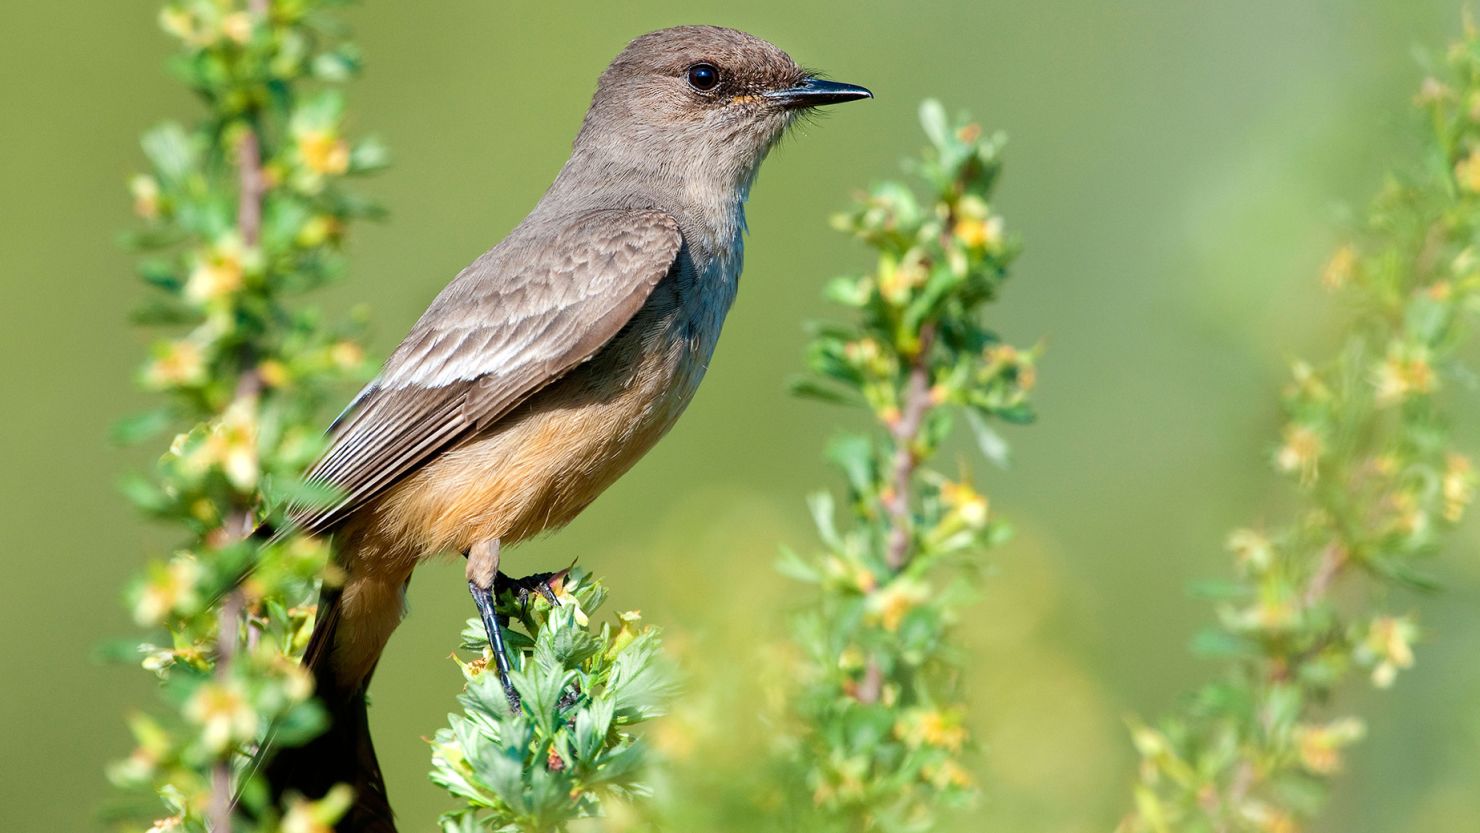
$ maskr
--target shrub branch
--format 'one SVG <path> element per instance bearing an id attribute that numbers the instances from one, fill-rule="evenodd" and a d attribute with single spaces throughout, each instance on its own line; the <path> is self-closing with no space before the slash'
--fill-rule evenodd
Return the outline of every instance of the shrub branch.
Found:
<path id="1" fill-rule="evenodd" d="M 808 351 L 813 376 L 797 381 L 797 393 L 866 408 L 875 427 L 869 434 L 839 438 L 829 452 L 847 479 L 846 523 L 839 524 L 836 500 L 826 492 L 813 497 L 811 506 L 825 550 L 809 560 L 787 552 L 781 570 L 816 587 L 806 612 L 795 619 L 794 635 L 804 657 L 796 671 L 787 753 L 793 768 L 784 791 L 793 798 L 793 825 L 810 830 L 921 830 L 939 817 L 940 807 L 963 804 L 974 792 L 960 759 L 968 743 L 951 630 L 965 596 L 967 578 L 954 570 L 1009 534 L 965 475 L 952 480 L 928 468 L 962 415 L 970 421 L 987 456 L 1004 463 L 1003 445 L 988 421 L 1025 422 L 1033 417 L 1025 396 L 1033 384 L 1035 353 L 1009 347 L 981 322 L 1016 252 L 989 200 L 1000 168 L 1001 137 L 985 137 L 975 124 L 950 121 L 939 103 L 926 102 L 920 114 L 931 145 L 916 168 L 929 191 L 924 200 L 901 183 L 878 184 L 835 224 L 875 250 L 878 264 L 871 274 L 836 279 L 827 293 L 855 314 L 848 323 L 820 325 Z"/>

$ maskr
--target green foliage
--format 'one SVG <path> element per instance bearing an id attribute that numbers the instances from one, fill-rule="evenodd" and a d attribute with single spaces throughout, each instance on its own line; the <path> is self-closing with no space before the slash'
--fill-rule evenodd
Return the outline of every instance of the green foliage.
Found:
<path id="1" fill-rule="evenodd" d="M 583 571 L 573 570 L 556 585 L 557 607 L 541 599 L 522 601 L 505 592 L 498 601 L 499 610 L 518 622 L 522 630 L 506 630 L 512 668 L 511 679 L 522 699 L 522 712 L 512 714 L 496 671 L 481 620 L 471 618 L 463 634 L 463 649 L 480 651 L 479 659 L 458 663 L 467 684 L 458 699 L 464 713 L 449 715 L 450 727 L 438 730 L 434 739 L 432 780 L 465 804 L 442 816 L 441 825 L 446 833 L 471 833 L 478 830 L 540 832 L 565 830 L 570 821 L 599 815 L 603 800 L 622 800 L 649 794 L 640 779 L 648 755 L 631 727 L 661 714 L 672 689 L 672 674 L 662 660 L 657 630 L 640 625 L 636 612 L 625 612 L 597 628 L 590 620 L 606 598 L 606 588 Z"/>
<path id="2" fill-rule="evenodd" d="M 138 380 L 163 400 L 157 410 L 120 422 L 116 437 L 133 443 L 176 431 L 152 475 L 129 479 L 124 490 L 141 511 L 179 531 L 175 553 L 152 562 L 127 591 L 135 620 L 151 634 L 138 648 L 143 666 L 161 680 L 165 709 L 130 719 L 138 748 L 110 771 L 120 788 L 157 794 L 166 807 L 154 830 L 272 829 L 280 819 L 258 784 L 243 784 L 243 801 L 256 823 L 232 812 L 235 771 L 270 725 L 279 744 L 301 743 L 320 729 L 323 715 L 311 698 L 312 680 L 296 661 L 312 628 L 313 589 L 331 563 L 325 542 L 291 536 L 264 546 L 247 536 L 287 501 L 319 498 L 298 477 L 321 450 L 322 405 L 346 383 L 368 376 L 355 322 L 331 322 L 299 298 L 343 272 L 342 244 L 350 222 L 374 214 L 370 205 L 343 187 L 343 179 L 383 165 L 384 151 L 372 141 L 350 142 L 341 135 L 342 97 L 327 85 L 347 79 L 359 63 L 327 9 L 341 4 L 324 0 L 229 2 L 225 0 L 186 0 L 166 4 L 159 22 L 182 46 L 172 68 L 205 104 L 206 114 L 196 125 L 163 124 L 142 139 L 150 169 L 129 183 L 142 226 L 127 241 L 145 253 L 138 268 L 151 293 L 135 319 L 160 333 Z M 285 828 L 316 831 L 344 810 L 348 796 L 337 791 L 317 804 L 299 803 L 286 810 Z"/>
<path id="3" fill-rule="evenodd" d="M 982 324 L 984 309 L 996 296 L 1016 250 L 990 200 L 1000 167 L 1001 136 L 985 137 L 974 123 L 952 124 L 939 103 L 928 101 L 920 109 L 930 148 L 913 170 L 928 189 L 923 197 L 898 182 L 876 186 L 834 224 L 877 251 L 876 269 L 868 275 L 835 279 L 827 295 L 853 311 L 853 321 L 819 327 L 807 355 L 814 375 L 796 384 L 797 393 L 866 408 L 877 424 L 871 434 L 840 437 L 828 451 L 848 483 L 843 506 L 827 492 L 812 497 L 811 506 L 825 551 L 808 559 L 788 552 L 779 566 L 785 574 L 814 585 L 816 595 L 795 622 L 795 639 L 803 653 L 793 711 L 794 761 L 802 772 L 805 827 L 844 830 L 918 831 L 932 826 L 939 807 L 963 805 L 975 792 L 960 757 L 969 745 L 951 628 L 972 592 L 961 570 L 1010 533 L 964 473 L 954 479 L 926 468 L 964 416 L 988 457 L 1001 462 L 1006 450 L 992 423 L 1028 423 L 1036 353 L 1011 347 Z"/>
<path id="4" fill-rule="evenodd" d="M 1298 503 L 1281 527 L 1238 529 L 1229 538 L 1237 575 L 1210 590 L 1219 601 L 1219 625 L 1196 642 L 1206 652 L 1229 658 L 1230 674 L 1191 697 L 1186 713 L 1155 728 L 1135 723 L 1132 734 L 1143 761 L 1134 811 L 1121 825 L 1122 831 L 1293 831 L 1317 811 L 1330 779 L 1340 770 L 1344 748 L 1363 737 L 1364 723 L 1333 700 L 1343 682 L 1357 670 L 1383 689 L 1414 662 L 1413 645 L 1420 633 L 1414 614 L 1391 607 L 1393 587 L 1431 588 L 1422 563 L 1436 553 L 1473 498 L 1476 478 L 1471 461 L 1451 448 L 1443 393 L 1474 378 L 1459 362 L 1468 317 L 1480 309 L 1480 75 L 1480 37 L 1468 26 L 1465 39 L 1449 51 L 1444 72 L 1425 81 L 1417 99 L 1430 127 L 1422 165 L 1413 175 L 1393 178 L 1375 201 L 1354 241 L 1336 251 L 1321 279 L 1356 312 L 1339 354 L 1322 365 L 1297 362 L 1282 400 L 1287 422 L 1272 462 L 1292 482 Z"/>

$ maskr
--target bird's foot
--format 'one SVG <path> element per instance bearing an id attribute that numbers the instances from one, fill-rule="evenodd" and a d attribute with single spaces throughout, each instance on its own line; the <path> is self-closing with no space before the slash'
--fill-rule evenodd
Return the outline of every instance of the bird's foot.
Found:
<path id="1" fill-rule="evenodd" d="M 568 567 L 558 571 L 537 573 L 521 578 L 512 578 L 501 572 L 497 573 L 493 587 L 495 597 L 500 598 L 507 593 L 520 608 L 521 614 L 527 615 L 529 602 L 532 596 L 537 594 L 553 607 L 560 607 L 559 595 L 563 588 L 563 583 L 572 568 Z"/>
<path id="2" fill-rule="evenodd" d="M 528 607 L 531 596 L 538 595 L 554 607 L 560 606 L 559 596 L 571 567 L 559 571 L 539 573 L 516 579 L 496 571 L 491 587 L 481 587 L 477 581 L 469 580 L 469 587 L 489 639 L 490 647 L 497 672 L 512 713 L 519 713 L 522 709 L 521 699 L 510 678 L 511 666 L 503 631 L 508 626 L 510 613 L 517 612 L 527 627 L 531 627 L 528 617 Z M 572 704 L 579 693 L 578 688 L 574 694 L 566 693 Z M 562 697 L 560 708 L 567 706 L 566 698 Z"/>

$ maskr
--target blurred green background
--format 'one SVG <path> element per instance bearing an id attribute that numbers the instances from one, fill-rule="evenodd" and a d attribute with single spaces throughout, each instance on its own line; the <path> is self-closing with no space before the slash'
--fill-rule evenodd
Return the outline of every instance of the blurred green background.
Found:
<path id="1" fill-rule="evenodd" d="M 516 223 L 560 166 L 601 67 L 633 36 L 668 24 L 710 22 L 751 30 L 837 78 L 872 86 L 879 99 L 834 111 L 775 152 L 754 192 L 744 286 L 703 392 L 668 440 L 565 532 L 516 552 L 516 570 L 548 569 L 577 556 L 611 583 L 616 603 L 664 627 L 691 677 L 689 697 L 658 738 L 688 773 L 727 772 L 761 749 L 760 676 L 793 590 L 771 570 L 778 543 L 810 544 L 803 494 L 835 480 L 819 458 L 823 437 L 850 416 L 784 396 L 781 381 L 800 366 L 803 320 L 830 313 L 818 297 L 825 278 L 863 265 L 864 253 L 825 225 L 855 187 L 895 173 L 897 160 L 917 150 L 916 102 L 932 94 L 1011 134 L 1001 208 L 1028 246 L 998 317 L 1001 330 L 1023 344 L 1046 337 L 1038 426 L 1012 432 L 1016 463 L 1009 473 L 973 461 L 996 506 L 1021 528 L 961 629 L 972 651 L 970 694 L 986 799 L 962 831 L 1106 831 L 1126 806 L 1134 761 L 1121 718 L 1160 715 L 1217 667 L 1189 656 L 1185 643 L 1211 610 L 1184 590 L 1191 580 L 1226 573 L 1225 532 L 1277 511 L 1264 461 L 1278 429 L 1274 394 L 1292 354 L 1325 355 L 1339 314 L 1314 285 L 1345 204 L 1363 205 L 1388 165 L 1408 150 L 1408 101 L 1421 75 L 1412 47 L 1442 45 L 1460 25 L 1456 0 L 1173 2 L 1167 0 L 890 3 L 818 2 L 537 4 L 442 0 L 435 3 L 368 3 L 349 14 L 370 67 L 351 91 L 351 129 L 384 137 L 396 166 L 367 185 L 392 216 L 353 239 L 351 279 L 321 300 L 337 310 L 364 299 L 374 304 L 376 352 L 388 351 L 447 278 Z M 153 449 L 115 450 L 104 440 L 109 422 L 146 404 L 130 382 L 146 341 L 124 318 L 145 293 L 113 238 L 130 223 L 124 180 L 139 165 L 136 136 L 162 117 L 194 117 L 193 101 L 160 67 L 169 47 L 149 2 L 8 3 L 0 30 L 0 504 L 0 831 L 97 830 L 107 791 L 101 768 L 129 748 L 121 714 L 154 702 L 147 674 L 93 659 L 100 641 L 129 633 L 118 586 L 171 538 L 134 517 L 113 488 L 122 471 L 147 465 Z M 1427 638 L 1416 670 L 1389 692 L 1353 696 L 1371 723 L 1318 830 L 1351 832 L 1471 830 L 1480 814 L 1480 567 L 1471 524 L 1439 567 L 1448 590 L 1421 603 Z M 427 830 L 446 801 L 426 780 L 428 735 L 443 722 L 461 678 L 446 657 L 470 608 L 457 563 L 421 569 L 411 589 L 411 611 L 379 669 L 372 715 L 392 796 L 407 830 Z"/>

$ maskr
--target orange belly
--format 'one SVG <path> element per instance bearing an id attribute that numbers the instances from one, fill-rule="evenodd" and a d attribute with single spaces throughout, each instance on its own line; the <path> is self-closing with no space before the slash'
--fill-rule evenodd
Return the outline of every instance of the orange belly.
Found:
<path id="1" fill-rule="evenodd" d="M 351 519 L 340 533 L 341 553 L 351 573 L 382 572 L 404 575 L 420 560 L 444 552 L 466 552 L 475 542 L 498 539 L 505 547 L 566 524 L 642 457 L 667 432 L 691 398 L 702 369 L 685 340 L 642 338 L 635 333 L 550 386 L 488 430 L 439 455 Z"/>

